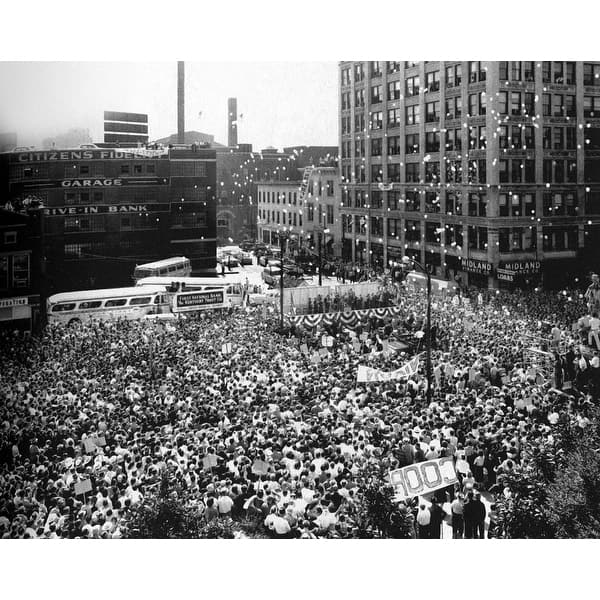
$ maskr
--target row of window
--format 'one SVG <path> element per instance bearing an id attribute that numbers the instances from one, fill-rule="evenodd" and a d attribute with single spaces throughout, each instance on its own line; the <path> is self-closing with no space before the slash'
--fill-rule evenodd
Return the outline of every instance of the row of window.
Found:
<path id="1" fill-rule="evenodd" d="M 263 224 L 277 224 L 298 226 L 303 227 L 303 218 L 302 214 L 298 214 L 294 211 L 289 211 L 283 212 L 271 210 L 271 211 L 264 209 L 259 209 L 259 215 Z M 307 206 L 307 221 L 308 219 L 308 215 L 312 215 L 314 220 L 314 207 L 312 204 Z M 287 220 L 286 217 L 286 212 L 287 214 Z"/>
<path id="2" fill-rule="evenodd" d="M 387 219 L 387 235 L 400 240 L 403 231 L 405 242 L 424 242 L 430 245 L 441 245 L 441 233 L 445 234 L 444 244 L 461 248 L 464 242 L 463 226 L 456 224 L 443 225 L 428 221 L 422 229 L 422 222 L 402 219 Z M 533 226 L 498 228 L 498 245 L 500 253 L 531 251 L 537 249 L 537 227 Z M 578 246 L 578 227 L 542 227 L 543 251 L 551 251 L 577 250 Z M 342 220 L 343 232 L 350 235 L 354 224 L 354 234 L 367 235 L 367 225 L 371 235 L 383 236 L 384 228 L 383 217 L 372 217 L 368 223 L 365 218 L 358 215 L 343 215 Z M 475 250 L 488 250 L 488 231 L 486 227 L 468 226 L 468 239 L 467 248 Z"/>
<path id="3" fill-rule="evenodd" d="M 563 85 L 576 85 L 576 63 L 572 61 L 542 61 L 542 82 Z M 535 61 L 499 61 L 499 77 L 501 81 L 535 82 Z M 583 82 L 585 86 L 600 85 L 600 63 L 583 63 Z M 389 75 L 400 71 L 400 61 L 388 61 L 384 67 L 383 61 L 371 61 L 371 77 L 381 76 L 385 67 Z M 446 88 L 460 85 L 462 79 L 461 64 L 446 66 Z M 478 61 L 470 61 L 469 66 L 469 83 L 486 80 L 486 72 Z M 362 82 L 365 78 L 364 65 L 358 62 L 354 67 L 354 82 Z M 351 85 L 351 68 L 341 69 L 342 86 Z M 415 67 L 418 63 L 411 61 L 405 61 L 405 68 Z M 439 82 L 439 71 L 434 71 L 437 75 Z M 428 88 L 433 91 L 428 84 Z"/>

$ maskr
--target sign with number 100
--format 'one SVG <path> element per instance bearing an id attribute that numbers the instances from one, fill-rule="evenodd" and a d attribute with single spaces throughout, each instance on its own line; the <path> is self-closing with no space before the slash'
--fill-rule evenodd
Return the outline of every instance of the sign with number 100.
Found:
<path id="1" fill-rule="evenodd" d="M 400 468 L 390 472 L 390 480 L 396 491 L 397 500 L 401 500 L 430 493 L 442 488 L 456 484 L 458 480 L 455 469 L 453 459 L 449 457 L 426 461 Z"/>

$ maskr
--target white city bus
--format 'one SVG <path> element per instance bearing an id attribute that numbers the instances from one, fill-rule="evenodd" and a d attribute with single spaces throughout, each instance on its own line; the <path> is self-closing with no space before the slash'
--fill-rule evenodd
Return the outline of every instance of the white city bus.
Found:
<path id="1" fill-rule="evenodd" d="M 171 312 L 168 295 L 163 285 L 79 291 L 60 293 L 50 296 L 47 301 L 47 311 L 48 323 L 63 323 L 70 324 L 83 322 L 91 320 L 140 319 L 147 316 Z"/>
<path id="2" fill-rule="evenodd" d="M 149 286 L 162 285 L 165 289 L 169 290 L 173 284 L 182 290 L 191 291 L 207 291 L 212 290 L 225 289 L 227 303 L 231 302 L 232 305 L 241 305 L 243 301 L 244 291 L 244 286 L 242 276 L 234 273 L 212 277 L 150 277 L 142 279 L 136 282 L 136 286 Z"/>
<path id="3" fill-rule="evenodd" d="M 149 277 L 187 277 L 191 275 L 191 263 L 189 259 L 185 257 L 174 257 L 136 266 L 133 276 L 134 281 Z"/>

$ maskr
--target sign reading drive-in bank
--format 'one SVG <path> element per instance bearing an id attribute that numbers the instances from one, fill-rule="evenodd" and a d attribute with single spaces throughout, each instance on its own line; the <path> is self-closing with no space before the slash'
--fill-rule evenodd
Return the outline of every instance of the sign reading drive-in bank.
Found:
<path id="1" fill-rule="evenodd" d="M 454 484 L 458 482 L 453 460 L 450 456 L 442 458 L 430 460 L 403 467 L 390 472 L 390 481 L 395 488 L 397 500 L 403 500 L 417 496 L 421 496 Z"/>
<path id="2" fill-rule="evenodd" d="M 225 294 L 224 290 L 212 290 L 210 291 L 193 292 L 185 293 L 180 293 L 176 295 L 176 304 L 173 311 L 179 312 L 199 310 L 221 308 L 225 308 Z"/>

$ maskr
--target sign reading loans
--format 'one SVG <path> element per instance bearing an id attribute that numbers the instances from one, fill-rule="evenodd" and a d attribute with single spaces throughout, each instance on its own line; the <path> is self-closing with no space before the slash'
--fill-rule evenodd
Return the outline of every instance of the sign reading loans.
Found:
<path id="1" fill-rule="evenodd" d="M 214 291 L 196 292 L 177 294 L 176 299 L 176 305 L 178 310 L 195 310 L 216 308 L 220 308 L 224 307 L 225 296 L 223 290 L 218 290 Z"/>
<path id="2" fill-rule="evenodd" d="M 397 501 L 403 500 L 430 493 L 442 488 L 455 484 L 458 480 L 454 466 L 452 457 L 445 457 L 415 464 L 400 468 L 390 472 L 390 481 L 395 488 Z"/>

